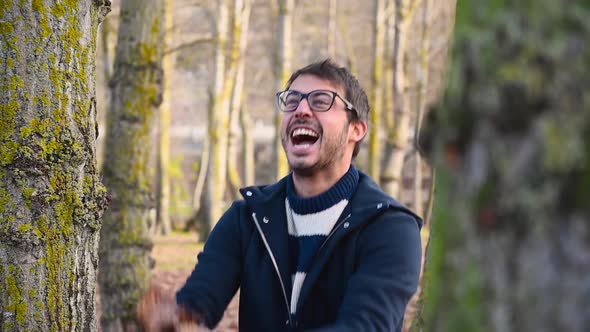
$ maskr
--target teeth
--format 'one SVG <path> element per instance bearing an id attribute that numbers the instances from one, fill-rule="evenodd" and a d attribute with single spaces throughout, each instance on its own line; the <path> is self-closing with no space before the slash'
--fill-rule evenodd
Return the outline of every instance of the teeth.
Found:
<path id="1" fill-rule="evenodd" d="M 313 131 L 309 129 L 303 128 L 299 128 L 295 130 L 294 130 L 292 134 L 292 137 L 303 135 L 305 135 L 313 137 L 318 137 L 318 134 Z"/>

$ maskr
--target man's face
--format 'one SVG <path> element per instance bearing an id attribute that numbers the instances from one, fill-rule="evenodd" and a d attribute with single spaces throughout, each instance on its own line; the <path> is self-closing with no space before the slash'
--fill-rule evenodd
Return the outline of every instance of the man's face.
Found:
<path id="1" fill-rule="evenodd" d="M 336 167 L 349 167 L 352 157 L 352 151 L 356 141 L 351 129 L 353 125 L 349 125 L 348 115 L 343 100 L 336 98 L 331 108 L 325 112 L 318 112 L 312 111 L 306 99 L 302 99 L 295 111 L 284 113 L 281 128 L 281 140 L 290 166 L 297 174 L 309 175 Z M 316 90 L 328 90 L 336 92 L 341 96 L 345 96 L 344 91 L 330 82 L 311 75 L 304 74 L 295 79 L 289 89 L 304 93 Z"/>

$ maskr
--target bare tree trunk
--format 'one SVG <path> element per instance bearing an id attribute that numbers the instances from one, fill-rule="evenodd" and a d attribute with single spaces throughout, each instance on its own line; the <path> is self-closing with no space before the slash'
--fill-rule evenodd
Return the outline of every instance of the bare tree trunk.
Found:
<path id="1" fill-rule="evenodd" d="M 210 148 L 211 148 L 208 171 L 208 180 L 206 184 L 206 225 L 202 229 L 201 237 L 205 239 L 222 214 L 224 206 L 224 195 L 226 186 L 227 166 L 228 133 L 229 129 L 229 94 L 224 83 L 226 72 L 225 74 L 226 49 L 228 37 L 229 8 L 228 4 L 228 0 L 218 0 L 218 6 L 217 29 L 217 42 L 215 54 L 215 73 L 211 110 L 209 120 L 208 132 Z"/>
<path id="2" fill-rule="evenodd" d="M 276 83 L 275 88 L 277 92 L 283 90 L 291 72 L 292 60 L 292 16 L 294 8 L 294 0 L 279 0 L 279 28 L 277 49 L 276 70 Z M 275 133 L 274 150 L 276 165 L 276 178 L 279 179 L 288 174 L 289 170 L 288 162 L 286 156 L 283 152 L 280 135 L 280 130 L 282 115 L 276 110 L 275 121 Z"/>
<path id="3" fill-rule="evenodd" d="M 206 179 L 207 172 L 209 164 L 209 155 L 210 151 L 208 138 L 206 138 L 203 143 L 199 172 L 193 195 L 193 215 L 196 215 L 199 211 L 201 207 L 201 202 L 203 190 Z"/>
<path id="4" fill-rule="evenodd" d="M 243 164 L 243 178 L 246 185 L 255 185 L 255 162 L 254 158 L 255 152 L 255 147 L 253 135 L 251 133 L 250 129 L 252 128 L 250 119 L 249 114 L 246 107 L 246 103 L 243 103 L 242 108 L 240 112 L 240 123 L 242 131 L 242 142 Z"/>
<path id="5" fill-rule="evenodd" d="M 96 331 L 95 300 L 96 274 L 100 217 L 107 204 L 106 191 L 99 180 L 95 146 L 97 136 L 96 125 L 95 74 L 96 37 L 98 24 L 110 10 L 110 1 L 78 1 L 67 5 L 45 1 L 26 2 L 22 1 L 3 1 L 0 9 L 0 238 L 0 331 Z"/>
<path id="6" fill-rule="evenodd" d="M 386 21 L 387 31 L 386 29 L 385 59 L 387 59 L 384 64 L 384 76 L 383 109 L 385 110 L 382 118 L 384 122 L 385 133 L 387 133 L 395 128 L 395 115 L 394 92 L 394 86 L 395 66 L 394 61 L 396 49 L 396 20 L 397 18 L 393 11 L 396 5 L 394 0 L 387 0 L 386 3 L 387 7 L 385 9 L 387 13 Z M 381 153 L 383 153 L 385 149 L 381 148 Z"/>
<path id="7" fill-rule="evenodd" d="M 101 325 L 104 332 L 125 330 L 130 331 L 135 328 L 135 307 L 143 292 L 149 286 L 150 260 L 149 255 L 152 245 L 147 229 L 148 215 L 153 206 L 152 183 L 149 161 L 151 152 L 156 145 L 151 134 L 157 118 L 157 110 L 162 98 L 162 74 L 161 61 L 163 46 L 161 42 L 162 30 L 163 2 L 156 0 L 127 0 L 122 3 L 111 95 L 111 106 L 108 118 L 105 158 L 103 172 L 105 184 L 109 190 L 112 200 L 111 209 L 105 214 L 104 223 L 101 233 L 99 278 L 102 310 Z"/>
<path id="8" fill-rule="evenodd" d="M 163 57 L 164 84 L 162 105 L 160 109 L 159 118 L 159 132 L 158 175 L 158 187 L 156 227 L 156 232 L 166 235 L 171 232 L 172 227 L 169 213 L 170 203 L 170 179 L 169 175 L 170 153 L 170 129 L 171 123 L 172 101 L 173 79 L 175 63 L 175 53 L 170 53 Z M 165 7 L 165 27 L 164 31 L 166 49 L 170 49 L 174 38 L 174 0 L 166 0 Z"/>
<path id="9" fill-rule="evenodd" d="M 393 128 L 388 128 L 386 145 L 385 147 L 383 165 L 380 178 L 380 182 L 384 190 L 391 195 L 395 197 L 399 197 L 402 183 L 402 172 L 409 139 L 410 129 L 410 119 L 411 111 L 408 103 L 407 88 L 408 84 L 406 74 L 405 61 L 404 57 L 406 52 L 408 33 L 408 27 L 415 15 L 416 10 L 421 0 L 395 0 L 395 10 L 396 14 L 394 52 L 394 109 L 396 120 Z"/>
<path id="10" fill-rule="evenodd" d="M 235 197 L 239 194 L 238 190 L 242 184 L 240 173 L 238 169 L 239 161 L 238 155 L 240 150 L 239 135 L 240 137 L 240 114 L 242 107 L 242 101 L 244 97 L 244 88 L 245 54 L 247 45 L 250 14 L 251 8 L 250 0 L 234 0 L 234 26 L 233 31 L 234 47 L 234 51 L 232 55 L 232 65 L 235 65 L 235 74 L 231 70 L 230 73 L 235 75 L 231 100 L 230 119 L 229 147 L 228 156 L 228 177 Z"/>
<path id="11" fill-rule="evenodd" d="M 380 125 L 382 121 L 383 111 L 383 77 L 384 67 L 383 63 L 385 52 L 385 40 L 386 18 L 385 16 L 386 0 L 375 0 L 375 6 L 374 45 L 374 55 L 372 77 L 371 109 L 370 116 L 370 123 L 371 129 L 369 133 L 369 163 L 368 171 L 375 181 L 379 182 L 380 176 L 381 149 L 380 138 Z"/>
<path id="12" fill-rule="evenodd" d="M 423 216 L 424 204 L 422 184 L 423 176 L 423 164 L 419 149 L 418 139 L 421 127 L 423 116 L 426 112 L 429 82 L 430 53 L 430 40 L 431 36 L 429 27 L 430 3 L 431 0 L 423 0 L 422 13 L 422 32 L 420 54 L 420 60 L 417 66 L 418 88 L 417 113 L 414 125 L 414 138 L 413 143 L 415 158 L 415 179 L 414 184 L 415 206 L 414 210 L 418 215 Z"/>
<path id="13" fill-rule="evenodd" d="M 112 51 L 111 46 L 109 43 L 113 29 L 111 26 L 113 20 L 112 16 L 107 16 L 99 26 L 100 40 L 97 40 L 97 53 L 99 49 L 103 51 L 97 54 L 97 58 L 101 57 L 102 63 L 102 73 L 103 77 L 101 86 L 107 99 L 101 103 L 108 106 L 110 102 L 110 97 L 109 93 L 110 89 L 109 85 L 112 74 Z M 104 141 L 97 141 L 97 165 L 102 166 L 104 157 Z M 106 118 L 105 113 L 106 107 L 102 107 L 98 112 L 97 119 L 98 123 L 104 123 Z M 99 82 L 98 76 L 96 81 Z M 100 100 L 100 96 L 96 97 Z"/>
<path id="14" fill-rule="evenodd" d="M 351 71 L 354 75 L 358 75 L 359 72 L 358 61 L 353 45 L 352 38 L 350 38 L 350 33 L 348 22 L 338 19 L 339 16 L 336 17 L 336 22 L 339 28 L 342 33 L 343 39 L 342 37 L 343 42 L 346 53 L 347 64 Z"/>
<path id="15" fill-rule="evenodd" d="M 110 25 L 110 19 L 105 18 L 104 22 L 101 23 L 100 27 L 100 31 L 102 47 L 103 69 L 104 81 L 107 82 L 107 88 L 109 82 L 112 75 L 112 71 L 111 54 L 109 44 L 109 40 L 112 28 Z"/>
<path id="16" fill-rule="evenodd" d="M 203 142 L 199 167 L 199 171 L 197 176 L 197 180 L 193 191 L 192 202 L 192 212 L 190 218 L 185 224 L 184 228 L 186 232 L 197 225 L 199 229 L 203 226 L 202 214 L 203 216 L 202 210 L 205 210 L 201 204 L 202 202 L 206 205 L 206 200 L 203 196 L 204 189 L 206 184 L 209 165 L 209 156 L 210 152 L 209 143 L 209 139 L 206 137 Z"/>
<path id="17" fill-rule="evenodd" d="M 414 124 L 413 144 L 414 162 L 414 189 L 413 187 L 414 201 L 413 208 L 414 212 L 423 217 L 425 221 L 421 233 L 422 243 L 424 244 L 422 250 L 422 265 L 420 277 L 422 279 L 426 248 L 429 240 L 430 219 L 426 219 L 425 212 L 423 189 L 423 174 L 424 164 L 420 153 L 417 138 L 421 129 L 422 116 L 426 111 L 427 95 L 429 83 L 428 78 L 429 78 L 430 58 L 429 54 L 430 46 L 429 16 L 431 7 L 430 0 L 423 0 L 421 22 L 420 59 L 417 63 L 416 67 L 417 87 L 418 91 L 417 98 L 417 112 Z M 422 291 L 422 282 L 418 289 L 411 299 L 404 319 L 404 330 L 408 331 L 414 322 L 418 309 L 418 304 Z M 429 201 L 433 199 L 431 191 Z"/>

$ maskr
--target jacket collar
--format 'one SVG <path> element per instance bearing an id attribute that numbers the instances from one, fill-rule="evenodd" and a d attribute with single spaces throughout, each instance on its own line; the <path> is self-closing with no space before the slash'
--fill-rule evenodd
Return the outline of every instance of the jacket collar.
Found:
<path id="1" fill-rule="evenodd" d="M 358 216 L 362 216 L 362 218 L 350 218 L 356 223 L 362 223 L 372 219 L 373 216 L 382 212 L 388 209 L 392 209 L 404 212 L 414 217 L 420 229 L 422 227 L 423 221 L 419 216 L 403 205 L 382 191 L 380 187 L 366 174 L 359 170 L 359 183 L 355 192 L 350 200 L 350 204 L 343 214 L 347 211 L 351 214 L 351 217 Z M 266 216 L 273 215 L 280 218 L 275 221 L 284 220 L 286 230 L 286 217 L 284 201 L 286 197 L 286 190 L 288 175 L 272 185 L 262 186 L 252 186 L 239 189 L 249 207 L 260 216 Z"/>

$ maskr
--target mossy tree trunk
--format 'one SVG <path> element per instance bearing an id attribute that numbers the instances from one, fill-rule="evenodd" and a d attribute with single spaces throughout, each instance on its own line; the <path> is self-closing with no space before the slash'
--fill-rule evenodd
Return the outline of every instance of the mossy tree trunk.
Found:
<path id="1" fill-rule="evenodd" d="M 148 285 L 150 273 L 149 253 L 152 245 L 148 235 L 148 215 L 155 202 L 152 192 L 152 173 L 150 169 L 150 153 L 156 146 L 151 134 L 156 119 L 158 106 L 161 102 L 163 72 L 161 66 L 163 44 L 161 40 L 164 2 L 157 0 L 127 0 L 122 2 L 111 94 L 111 105 L 108 118 L 103 171 L 104 180 L 112 199 L 110 210 L 105 214 L 104 223 L 101 233 L 99 277 L 102 309 L 101 326 L 105 332 L 111 331 L 132 330 L 135 325 L 135 306 Z"/>
<path id="2" fill-rule="evenodd" d="M 278 22 L 279 30 L 277 36 L 277 45 L 275 65 L 275 71 L 276 81 L 275 86 L 276 92 L 280 91 L 285 88 L 285 85 L 291 73 L 293 51 L 292 30 L 293 13 L 295 5 L 295 0 L 279 0 L 279 9 Z M 274 157 L 276 164 L 276 178 L 279 179 L 288 174 L 289 170 L 288 162 L 285 154 L 283 150 L 280 135 L 280 127 L 282 119 L 282 115 L 275 107 L 275 122 Z"/>
<path id="3" fill-rule="evenodd" d="M 53 1 L 0 1 L 0 294 L 0 331 L 96 331 L 95 296 L 98 240 L 101 214 L 106 205 L 106 191 L 99 181 L 95 147 L 96 138 L 95 63 L 97 26 L 110 9 L 110 1 L 86 0 L 66 4 Z"/>
<path id="4" fill-rule="evenodd" d="M 437 196 L 431 240 L 427 262 L 422 331 L 587 331 L 590 324 L 590 178 L 590 80 L 587 69 L 590 62 L 590 8 L 580 0 L 566 4 L 548 0 L 531 2 L 477 1 L 460 9 L 458 16 L 458 38 L 454 58 L 454 71 L 444 104 L 428 115 L 421 142 L 438 169 Z"/>

